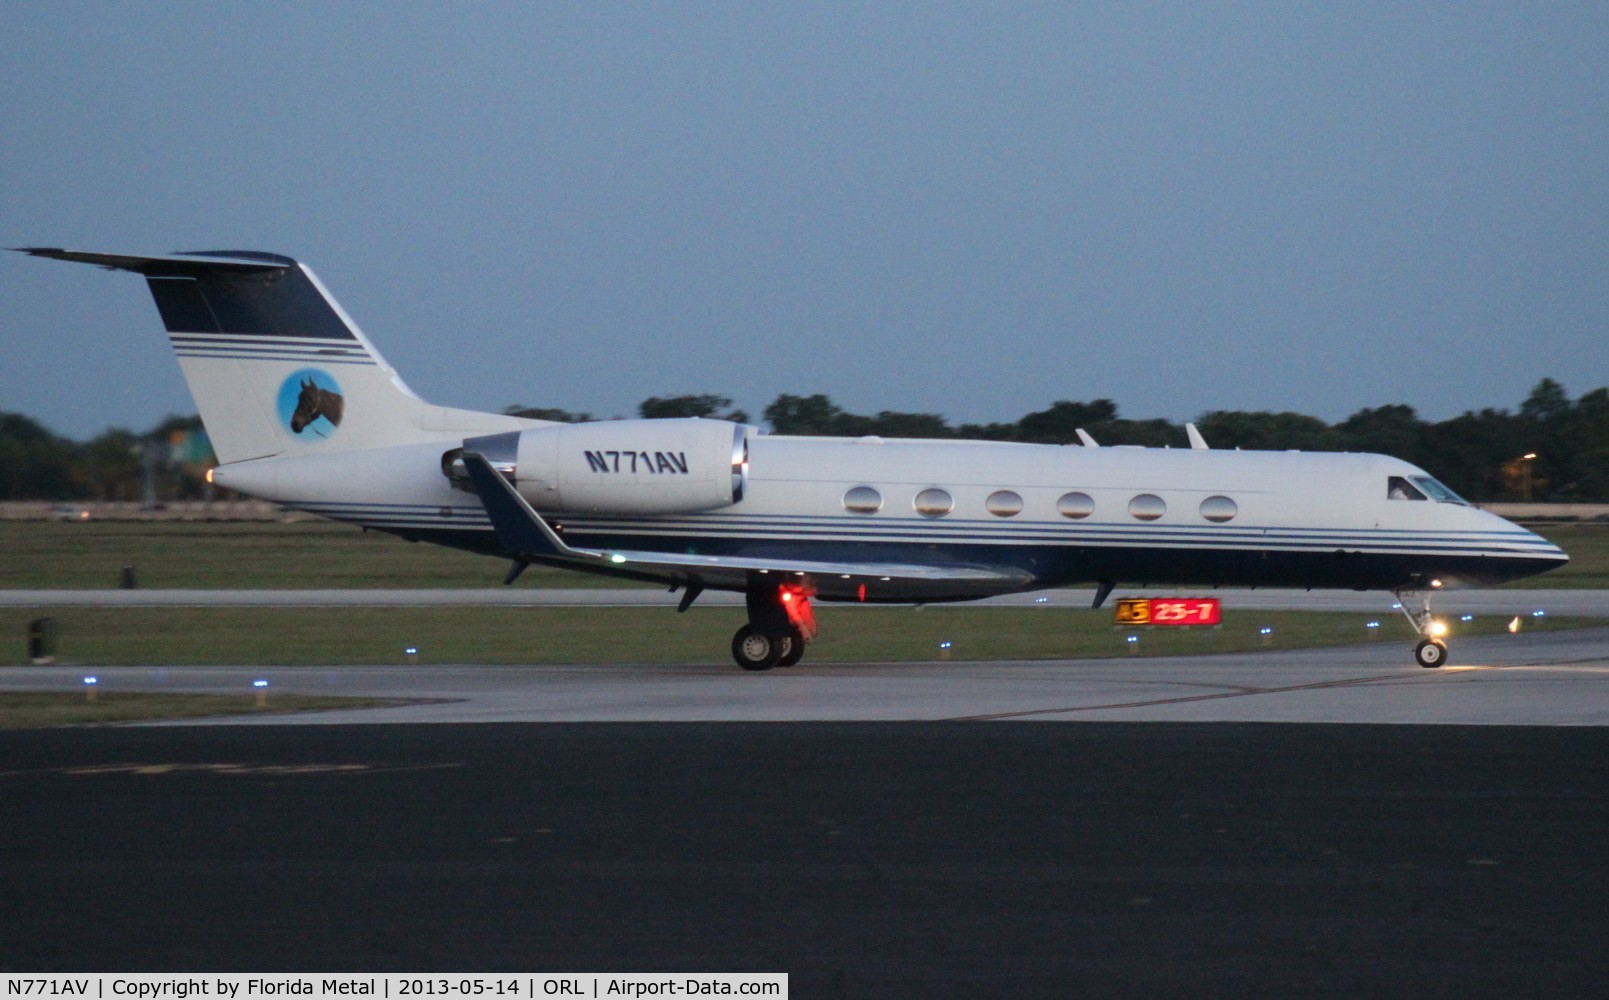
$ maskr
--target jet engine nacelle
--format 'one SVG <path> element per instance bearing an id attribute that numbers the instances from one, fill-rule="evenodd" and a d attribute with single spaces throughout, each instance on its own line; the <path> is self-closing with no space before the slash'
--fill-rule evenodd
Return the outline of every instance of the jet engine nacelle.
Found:
<path id="1" fill-rule="evenodd" d="M 723 420 L 691 419 L 622 420 L 560 425 L 465 439 L 462 447 L 443 455 L 443 472 L 460 488 L 472 491 L 460 455 L 466 450 L 483 454 L 538 511 L 559 513 L 658 514 L 692 513 L 730 506 L 743 498 L 747 476 L 747 427 Z"/>

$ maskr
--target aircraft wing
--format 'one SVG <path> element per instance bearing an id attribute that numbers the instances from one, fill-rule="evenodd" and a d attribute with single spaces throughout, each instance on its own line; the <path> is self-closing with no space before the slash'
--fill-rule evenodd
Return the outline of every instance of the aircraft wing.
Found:
<path id="1" fill-rule="evenodd" d="M 870 577 L 934 583 L 975 584 L 992 592 L 1029 585 L 1033 577 L 1023 572 L 982 567 L 866 562 L 844 562 L 586 548 L 573 547 L 563 540 L 482 454 L 464 451 L 463 463 L 488 514 L 501 545 L 512 555 L 564 559 L 612 567 L 624 572 L 636 569 L 682 570 L 691 576 L 755 572 L 797 573 L 820 577 Z"/>
<path id="2" fill-rule="evenodd" d="M 690 572 L 701 570 L 726 570 L 808 574 L 814 576 L 886 577 L 892 579 L 1020 585 L 1031 581 L 1030 576 L 974 567 L 865 562 L 834 562 L 810 560 L 763 559 L 734 556 L 707 556 L 647 551 L 610 550 L 597 556 L 625 570 L 633 565 L 686 569 Z"/>

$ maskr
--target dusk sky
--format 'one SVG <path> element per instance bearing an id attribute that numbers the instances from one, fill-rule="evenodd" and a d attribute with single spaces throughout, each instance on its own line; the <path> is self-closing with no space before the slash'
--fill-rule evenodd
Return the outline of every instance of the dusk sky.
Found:
<path id="1" fill-rule="evenodd" d="M 1106 4 L 755 4 L 83 3 L 12 0 L 0 6 L 0 244 L 133 253 L 260 248 L 305 260 L 412 387 L 431 402 L 494 411 L 515 403 L 630 417 L 646 396 L 717 392 L 756 416 L 778 393 L 825 393 L 848 411 L 935 411 L 954 423 L 1012 420 L 1060 399 L 1114 398 L 1124 417 L 1184 420 L 1214 409 L 1294 410 L 1337 422 L 1360 408 L 1405 402 L 1433 421 L 1483 407 L 1515 408 L 1544 375 L 1576 395 L 1609 383 L 1609 8 L 1585 3 Z M 75 439 L 195 412 L 143 282 L 135 276 L 5 253 L 0 261 L 0 410 L 24 413 Z"/>

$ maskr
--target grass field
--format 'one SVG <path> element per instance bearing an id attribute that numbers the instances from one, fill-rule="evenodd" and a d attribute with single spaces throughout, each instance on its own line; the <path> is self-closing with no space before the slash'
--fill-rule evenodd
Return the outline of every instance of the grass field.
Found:
<path id="1" fill-rule="evenodd" d="M 408 543 L 392 535 L 324 522 L 239 522 L 96 522 L 0 522 L 0 589 L 93 589 L 118 587 L 123 567 L 133 566 L 139 587 L 154 589 L 309 589 L 385 587 L 466 588 L 499 586 L 509 564 L 504 561 L 434 545 Z M 632 585 L 587 574 L 533 567 L 520 579 L 518 586 L 596 587 Z"/>
<path id="2" fill-rule="evenodd" d="M 1530 528 L 1560 547 L 1571 557 L 1571 562 L 1561 569 L 1506 585 L 1518 588 L 1557 588 L 1598 589 L 1609 588 L 1609 524 L 1593 522 L 1535 525 Z"/>
<path id="3" fill-rule="evenodd" d="M 123 566 L 133 566 L 141 588 L 306 589 L 386 587 L 470 588 L 500 585 L 507 562 L 431 545 L 411 544 L 386 534 L 323 522 L 268 523 L 103 522 L 0 522 L 0 589 L 89 589 L 118 587 Z M 1566 568 L 1514 584 L 1521 587 L 1609 588 L 1609 524 L 1581 523 L 1540 526 L 1537 531 L 1569 552 L 1573 560 Z M 631 586 L 629 582 L 587 574 L 532 567 L 516 586 L 557 587 Z"/>
<path id="4" fill-rule="evenodd" d="M 745 619 L 741 608 L 695 608 L 682 615 L 669 608 L 91 608 L 67 607 L 54 609 L 0 609 L 0 665 L 25 664 L 27 621 L 45 614 L 55 619 L 58 630 L 57 659 L 65 665 L 406 664 L 406 648 L 416 648 L 418 661 L 431 664 L 642 663 L 703 663 L 727 666 L 730 636 Z M 822 635 L 807 654 L 811 662 L 1034 659 L 1197 654 L 1387 641 L 1401 644 L 1406 662 L 1413 633 L 1400 614 L 1369 616 L 1352 613 L 1226 611 L 1224 625 L 1214 629 L 1115 629 L 1109 611 L 939 606 L 923 607 L 822 607 Z M 1454 636 L 1504 632 L 1508 619 L 1493 616 L 1456 624 Z M 1580 626 L 1583 622 L 1552 618 L 1524 621 L 1525 630 Z"/>

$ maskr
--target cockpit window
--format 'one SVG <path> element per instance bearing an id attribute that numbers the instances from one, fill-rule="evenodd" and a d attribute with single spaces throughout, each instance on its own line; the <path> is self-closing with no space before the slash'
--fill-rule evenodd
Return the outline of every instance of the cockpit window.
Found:
<path id="1" fill-rule="evenodd" d="M 1434 500 L 1440 502 L 1462 504 L 1467 505 L 1466 501 L 1440 482 L 1429 476 L 1414 476 L 1412 481 L 1416 484 Z"/>
<path id="2" fill-rule="evenodd" d="M 1393 476 L 1389 478 L 1388 489 L 1388 498 L 1394 500 L 1406 500 L 1423 501 L 1428 499 L 1425 494 L 1403 477 Z"/>

